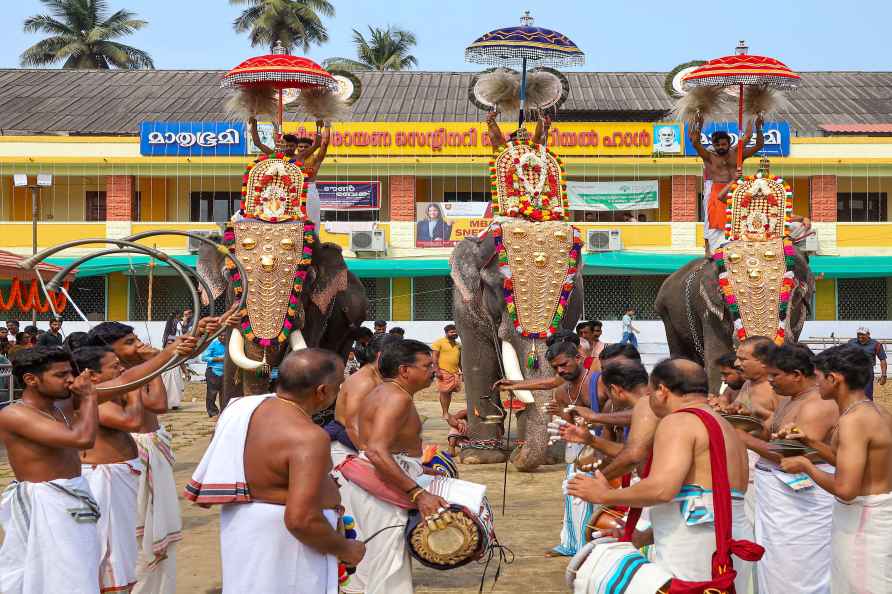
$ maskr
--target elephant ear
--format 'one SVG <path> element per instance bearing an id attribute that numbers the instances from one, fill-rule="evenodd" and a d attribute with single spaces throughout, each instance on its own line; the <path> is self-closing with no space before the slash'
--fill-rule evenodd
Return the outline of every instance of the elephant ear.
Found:
<path id="1" fill-rule="evenodd" d="M 716 266 L 711 260 L 702 262 L 701 267 L 702 271 L 700 281 L 699 292 L 705 306 L 708 311 L 720 320 L 725 320 L 726 307 L 723 300 L 719 282 L 719 274 Z"/>
<path id="2" fill-rule="evenodd" d="M 198 251 L 198 257 L 196 265 L 196 273 L 207 283 L 211 290 L 212 294 L 211 296 L 206 295 L 202 287 L 199 288 L 203 305 L 207 305 L 212 301 L 217 299 L 226 292 L 228 285 L 224 275 L 225 265 L 225 256 L 218 250 L 201 241 Z M 218 241 L 220 237 L 212 236 L 211 239 Z"/>
<path id="3" fill-rule="evenodd" d="M 310 299 L 318 308 L 323 313 L 327 312 L 338 293 L 346 291 L 348 286 L 348 269 L 343 257 L 340 246 L 332 243 L 319 243 L 314 247 L 312 260 L 313 278 L 308 278 L 308 284 L 311 288 Z"/>

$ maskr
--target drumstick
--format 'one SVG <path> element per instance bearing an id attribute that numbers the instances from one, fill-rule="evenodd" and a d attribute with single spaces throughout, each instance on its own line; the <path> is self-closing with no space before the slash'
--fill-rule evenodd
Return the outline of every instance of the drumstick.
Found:
<path id="1" fill-rule="evenodd" d="M 405 529 L 405 525 L 401 524 L 402 525 L 397 525 L 387 526 L 380 529 L 367 538 L 361 541 L 365 544 L 367 544 L 374 538 L 383 532 L 387 530 L 397 528 L 401 528 Z"/>

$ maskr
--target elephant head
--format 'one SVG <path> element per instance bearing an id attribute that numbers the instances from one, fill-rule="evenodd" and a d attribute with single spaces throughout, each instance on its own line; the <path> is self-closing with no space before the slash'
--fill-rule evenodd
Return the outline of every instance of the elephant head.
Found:
<path id="1" fill-rule="evenodd" d="M 561 281 L 555 281 L 560 264 L 556 266 L 548 262 L 548 258 L 562 258 L 566 264 L 567 252 L 543 247 L 535 242 L 543 237 L 516 237 L 519 241 L 531 243 L 529 257 L 505 262 L 506 252 L 502 253 L 500 265 L 499 235 L 491 231 L 482 239 L 465 239 L 454 248 L 451 263 L 451 276 L 454 282 L 453 313 L 462 344 L 462 367 L 464 372 L 470 435 L 475 440 L 502 440 L 503 434 L 502 409 L 499 392 L 492 392 L 492 385 L 501 378 L 526 379 L 548 374 L 548 364 L 544 359 L 545 345 L 544 334 L 537 337 L 523 336 L 516 325 L 517 316 L 508 308 L 537 307 L 535 298 L 528 304 L 518 303 L 522 291 L 539 291 L 554 304 L 562 299 L 563 316 L 553 324 L 559 328 L 573 329 L 583 310 L 583 286 L 581 273 L 575 269 L 569 275 L 565 265 Z M 544 403 L 551 395 L 547 392 L 518 392 L 514 394 L 526 407 L 518 415 L 515 435 L 526 440 L 524 445 L 513 452 L 512 461 L 519 470 L 529 471 L 546 462 L 548 449 Z M 499 449 L 481 450 L 462 450 L 462 460 L 468 462 L 496 462 L 504 460 L 504 454 Z M 512 266 L 515 302 L 506 300 L 505 276 L 500 267 Z M 502 233 L 511 233 L 509 224 L 504 223 Z M 553 239 L 558 227 L 548 227 Z M 551 293 L 552 286 L 561 290 Z M 528 276 L 523 282 L 524 268 Z M 541 267 L 535 275 L 530 273 Z"/>
<path id="2" fill-rule="evenodd" d="M 720 282 L 720 269 L 713 259 L 698 259 L 689 263 L 669 276 L 664 282 L 656 298 L 655 307 L 664 324 L 671 356 L 688 358 L 703 363 L 709 374 L 711 391 L 715 393 L 719 389 L 721 381 L 715 360 L 722 355 L 735 349 L 740 339 L 734 327 L 734 315 L 724 297 Z M 794 253 L 790 257 L 792 265 L 787 267 L 794 273 L 787 310 L 784 340 L 788 342 L 796 341 L 809 315 L 815 286 L 807 257 L 794 248 Z"/>

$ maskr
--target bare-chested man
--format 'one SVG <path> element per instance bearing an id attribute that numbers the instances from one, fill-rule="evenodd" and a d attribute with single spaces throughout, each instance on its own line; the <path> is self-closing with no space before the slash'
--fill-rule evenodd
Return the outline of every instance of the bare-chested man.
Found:
<path id="1" fill-rule="evenodd" d="M 729 352 L 719 357 L 715 363 L 719 368 L 724 388 L 718 396 L 712 401 L 714 405 L 721 409 L 725 409 L 735 401 L 746 380 L 736 362 L 737 357 L 735 352 Z"/>
<path id="2" fill-rule="evenodd" d="M 486 122 L 488 134 L 494 151 L 504 147 L 508 140 L 515 140 L 517 132 L 513 132 L 506 139 L 499 126 L 496 120 L 498 116 L 498 111 L 492 111 L 487 114 Z M 534 144 L 546 144 L 551 123 L 551 118 L 546 115 L 542 115 L 538 120 L 534 133 L 531 140 Z"/>
<path id="3" fill-rule="evenodd" d="M 745 381 L 729 409 L 745 414 L 750 414 L 764 420 L 770 417 L 778 406 L 779 400 L 770 383 L 768 373 L 775 347 L 773 341 L 765 337 L 757 336 L 748 338 L 741 342 L 736 352 L 736 363 Z"/>
<path id="4" fill-rule="evenodd" d="M 829 593 L 830 554 L 833 496 L 813 483 L 805 474 L 787 474 L 780 469 L 781 456 L 769 448 L 768 440 L 775 438 L 782 427 L 797 427 L 798 434 L 816 442 L 829 443 L 830 434 L 837 421 L 838 413 L 835 403 L 823 400 L 816 387 L 812 353 L 805 345 L 785 345 L 771 348 L 770 362 L 767 366 L 768 378 L 775 393 L 780 396 L 780 403 L 776 411 L 765 421 L 762 433 L 755 436 L 738 429 L 738 434 L 749 449 L 760 456 L 755 467 L 754 481 L 756 498 L 754 523 L 756 540 L 766 549 L 757 573 L 760 592 L 771 592 L 788 590 L 810 594 Z M 820 469 L 833 473 L 833 466 L 821 462 Z"/>
<path id="5" fill-rule="evenodd" d="M 221 504 L 221 545 L 224 594 L 252 592 L 276 594 L 336 594 L 338 590 L 337 558 L 352 566 L 359 563 L 365 548 L 361 541 L 346 539 L 337 532 L 338 489 L 330 474 L 329 436 L 311 420 L 312 415 L 332 405 L 343 380 L 344 365 L 334 353 L 320 349 L 304 349 L 290 354 L 282 362 L 275 395 L 248 396 L 231 401 L 219 419 L 213 439 L 186 489 L 186 497 L 199 504 Z"/>
<path id="6" fill-rule="evenodd" d="M 100 541 L 96 524 L 99 518 L 99 508 L 81 471 L 79 451 L 93 446 L 98 426 L 97 396 L 87 371 L 75 377 L 70 353 L 58 347 L 35 347 L 19 351 L 13 358 L 13 374 L 24 387 L 22 398 L 0 411 L 0 434 L 16 479 L 3 494 L 0 515 L 4 532 L 3 546 L 0 550 L 0 584 L 4 593 L 17 594 L 61 592 L 76 594 L 96 594 L 99 590 Z M 70 397 L 74 412 L 65 413 L 58 404 Z"/>
<path id="7" fill-rule="evenodd" d="M 700 140 L 704 120 L 700 116 L 690 128 L 689 136 L 692 144 L 704 163 L 704 189 L 703 193 L 704 237 L 707 253 L 713 252 L 726 241 L 724 237 L 726 194 L 730 184 L 742 174 L 737 168 L 737 153 L 731 150 L 731 136 L 725 131 L 716 131 L 711 135 L 712 151 L 705 148 Z M 752 147 L 744 145 L 743 160 L 747 159 L 764 147 L 763 121 L 760 115 L 755 121 L 756 133 L 756 142 Z M 752 124 L 750 123 L 742 137 L 747 143 L 752 135 Z"/>
<path id="8" fill-rule="evenodd" d="M 362 366 L 359 370 L 344 381 L 339 391 L 335 411 L 335 423 L 341 427 L 327 428 L 332 435 L 332 461 L 336 467 L 347 455 L 356 454 L 359 450 L 364 449 L 359 437 L 358 421 L 360 408 L 363 401 L 373 389 L 380 385 L 383 381 L 378 365 L 382 351 L 403 339 L 391 334 L 381 334 L 375 336 L 366 347 L 367 359 L 371 361 Z M 331 432 L 335 430 L 346 430 L 347 439 L 338 438 Z"/>
<path id="9" fill-rule="evenodd" d="M 424 471 L 420 459 L 422 452 L 422 421 L 413 402 L 414 394 L 430 385 L 435 377 L 430 347 L 416 340 L 401 340 L 381 352 L 378 365 L 383 381 L 361 401 L 358 419 L 359 441 L 362 445 L 361 459 L 367 460 L 373 472 L 385 486 L 400 494 L 405 494 L 424 517 L 429 517 L 448 507 L 447 502 L 419 487 L 417 481 Z M 342 493 L 349 491 L 356 524 L 362 528 L 364 534 L 375 534 L 378 530 L 386 529 L 368 543 L 366 554 L 344 591 L 371 594 L 409 594 L 413 591 L 411 565 L 403 531 L 386 528 L 395 525 L 405 526 L 408 520 L 407 510 L 387 502 L 352 482 L 341 486 Z"/>
<path id="10" fill-rule="evenodd" d="M 569 481 L 568 490 L 573 495 L 597 504 L 649 507 L 655 546 L 655 561 L 679 580 L 704 581 L 712 578 L 712 558 L 715 547 L 715 525 L 700 518 L 693 525 L 680 511 L 694 505 L 703 505 L 704 494 L 713 488 L 713 469 L 710 461 L 709 436 L 703 422 L 692 413 L 671 414 L 686 408 L 699 408 L 718 422 L 724 442 L 732 502 L 732 534 L 734 539 L 752 539 L 751 528 L 744 518 L 743 494 L 748 478 L 746 450 L 733 428 L 709 407 L 707 400 L 708 381 L 705 369 L 690 361 L 678 359 L 661 361 L 652 371 L 650 404 L 653 411 L 661 420 L 656 431 L 650 475 L 628 488 L 614 489 L 599 471 L 592 477 L 579 474 Z M 736 588 L 742 592 L 749 577 L 750 565 L 735 557 L 734 566 L 737 571 Z M 712 514 L 712 506 L 707 503 L 703 513 Z M 604 575 L 592 577 L 603 579 Z"/>
<path id="11" fill-rule="evenodd" d="M 835 475 L 824 471 L 805 457 L 795 457 L 782 460 L 781 465 L 785 472 L 808 474 L 819 486 L 836 496 L 833 515 L 831 578 L 831 593 L 876 593 L 892 591 L 892 416 L 882 407 L 867 399 L 864 389 L 873 372 L 873 365 L 868 355 L 856 347 L 841 345 L 824 351 L 815 357 L 817 384 L 821 397 L 838 405 L 839 419 L 830 444 L 835 454 Z M 782 434 L 789 437 L 793 426 L 782 427 Z"/>

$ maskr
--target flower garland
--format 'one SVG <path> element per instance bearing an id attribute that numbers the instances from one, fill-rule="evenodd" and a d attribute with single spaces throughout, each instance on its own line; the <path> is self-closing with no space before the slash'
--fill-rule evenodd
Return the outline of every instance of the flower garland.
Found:
<path id="1" fill-rule="evenodd" d="M 492 231 L 498 255 L 500 270 L 504 278 L 503 285 L 503 294 L 506 307 L 516 332 L 525 338 L 546 339 L 557 331 L 566 309 L 570 294 L 573 289 L 582 247 L 582 241 L 580 232 L 575 226 L 571 226 L 573 235 L 572 244 L 567 257 L 567 271 L 554 315 L 547 331 L 541 332 L 529 332 L 522 327 L 518 318 L 516 306 L 514 302 L 514 287 L 507 252 L 502 240 L 502 230 L 501 225 L 493 223 Z"/>
<path id="2" fill-rule="evenodd" d="M 272 155 L 263 154 L 247 165 L 242 179 L 240 213 L 242 217 L 255 219 L 260 218 L 255 214 L 248 214 L 248 206 L 252 212 L 261 207 L 262 201 L 260 194 L 265 186 L 272 181 L 272 175 L 265 175 L 260 179 L 260 183 L 252 188 L 254 195 L 252 203 L 248 204 L 248 185 L 250 178 L 250 173 L 254 166 L 272 158 L 283 160 L 301 169 L 304 164 L 294 158 L 288 158 L 284 153 L 278 152 Z M 306 196 L 308 188 L 307 178 L 305 177 L 299 190 L 290 176 L 284 175 L 281 179 L 289 195 L 298 195 L 298 211 L 302 220 L 306 220 L 307 216 L 306 209 Z M 272 223 L 281 222 L 278 217 L 272 217 L 265 219 Z M 291 220 L 295 218 L 293 214 L 281 220 Z"/>
<path id="3" fill-rule="evenodd" d="M 793 209 L 793 195 L 791 186 L 780 176 L 771 175 L 766 172 L 760 171 L 754 176 L 742 176 L 730 186 L 728 193 L 731 197 L 739 186 L 748 181 L 754 181 L 762 179 L 771 180 L 783 186 L 785 194 L 784 213 L 784 234 L 788 235 Z M 734 241 L 741 238 L 733 233 L 733 200 L 728 199 L 726 210 L 725 237 Z M 751 205 L 752 194 L 748 192 L 741 199 L 740 207 L 747 208 Z M 770 206 L 778 206 L 776 196 L 771 193 L 765 197 Z M 769 232 L 770 228 L 766 221 L 765 231 Z"/>
<path id="4" fill-rule="evenodd" d="M 308 220 L 304 222 L 302 254 L 295 272 L 293 285 L 289 300 L 288 308 L 282 325 L 282 329 L 276 339 L 280 343 L 285 342 L 295 328 L 297 321 L 298 308 L 300 307 L 300 298 L 312 259 L 315 241 L 315 224 Z M 264 338 L 258 338 L 253 331 L 246 308 L 239 313 L 242 319 L 241 330 L 244 337 L 261 347 L 271 347 L 274 343 L 274 339 Z M 244 282 L 235 265 L 227 257 L 226 267 L 236 298 L 240 298 L 244 290 Z M 229 248 L 230 253 L 234 253 L 235 234 L 231 225 L 226 228 L 223 238 L 223 244 Z"/>
<path id="5" fill-rule="evenodd" d="M 489 163 L 493 205 L 496 213 L 514 217 L 520 216 L 529 220 L 538 221 L 565 220 L 568 210 L 564 165 L 562 160 L 543 145 L 536 144 L 529 140 L 517 140 L 507 141 L 507 149 L 498 155 L 493 155 Z M 508 196 L 500 197 L 498 189 L 499 177 L 497 165 L 498 160 L 506 151 L 510 157 L 513 170 L 511 177 L 512 187 L 507 190 L 518 200 L 516 205 L 509 204 Z M 535 184 L 531 183 L 524 167 L 526 167 L 539 174 L 539 179 Z M 559 173 L 556 177 L 549 167 L 548 155 L 557 163 Z M 519 150 L 522 146 L 531 150 Z"/>
<path id="6" fill-rule="evenodd" d="M 33 310 L 38 313 L 47 313 L 51 309 L 49 300 L 41 301 L 39 284 L 36 280 L 32 280 L 27 291 L 23 290 L 23 284 L 18 278 L 14 278 L 6 299 L 0 292 L 0 311 L 10 311 L 15 307 L 23 313 Z M 61 292 L 56 293 L 50 292 L 50 296 L 53 301 L 52 305 L 57 314 L 61 314 L 67 306 L 67 299 L 65 293 Z M 67 280 L 64 284 L 66 292 L 70 284 Z"/>
<path id="7" fill-rule="evenodd" d="M 783 276 L 779 299 L 778 326 L 774 339 L 775 344 L 782 345 L 785 339 L 785 323 L 787 318 L 791 296 L 796 284 L 794 270 L 796 253 L 790 238 L 784 238 L 784 255 L 786 271 Z M 742 322 L 736 296 L 733 291 L 729 272 L 726 267 L 724 249 L 720 248 L 712 255 L 719 272 L 719 285 L 726 304 L 731 312 L 735 335 L 738 340 L 743 341 L 748 337 Z"/>

